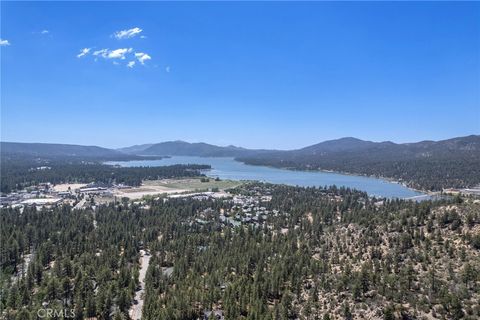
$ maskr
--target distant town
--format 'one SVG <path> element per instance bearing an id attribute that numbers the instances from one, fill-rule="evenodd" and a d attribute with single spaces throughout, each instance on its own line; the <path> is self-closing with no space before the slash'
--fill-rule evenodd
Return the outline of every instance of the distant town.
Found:
<path id="1" fill-rule="evenodd" d="M 191 197 L 196 199 L 229 197 L 233 196 L 225 191 L 225 187 L 234 187 L 242 184 L 244 182 L 224 181 L 216 180 L 212 178 L 198 178 L 193 179 L 167 179 L 155 181 L 144 181 L 140 187 L 135 187 L 122 184 L 110 184 L 99 182 L 93 182 L 88 184 L 74 183 L 54 184 L 47 182 L 30 186 L 26 188 L 2 195 L 0 199 L 1 206 L 5 207 L 22 208 L 26 206 L 34 206 L 38 208 L 49 208 L 59 205 L 70 205 L 75 209 L 79 209 L 94 205 L 123 200 L 125 198 L 131 200 L 141 200 L 145 197 L 151 197 L 165 195 L 170 198 L 185 197 Z M 426 195 L 416 196 L 411 199 L 419 201 L 442 195 L 472 195 L 480 196 L 480 185 L 479 187 L 458 189 L 453 188 L 445 189 L 441 192 L 431 192 Z M 260 212 L 261 217 L 269 212 L 263 212 L 254 206 L 254 200 L 242 198 L 251 210 Z M 255 222 L 258 217 L 252 217 L 248 213 L 245 221 L 250 221 L 251 217 Z M 235 198 L 235 202 L 242 205 L 239 199 Z M 203 187 L 202 179 L 207 180 Z M 247 214 L 249 209 L 245 209 Z"/>

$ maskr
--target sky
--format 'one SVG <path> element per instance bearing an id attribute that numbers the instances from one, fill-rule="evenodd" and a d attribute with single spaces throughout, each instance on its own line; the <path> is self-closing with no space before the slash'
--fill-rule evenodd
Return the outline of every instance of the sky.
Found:
<path id="1" fill-rule="evenodd" d="M 1 141 L 65 143 L 117 147 L 173 140 L 259 148 L 293 149 L 331 139 L 350 136 L 375 141 L 413 142 L 423 140 L 437 140 L 480 133 L 480 2 L 302 2 L 179 2 L 175 3 L 155 2 L 9 2 L 1 1 Z"/>

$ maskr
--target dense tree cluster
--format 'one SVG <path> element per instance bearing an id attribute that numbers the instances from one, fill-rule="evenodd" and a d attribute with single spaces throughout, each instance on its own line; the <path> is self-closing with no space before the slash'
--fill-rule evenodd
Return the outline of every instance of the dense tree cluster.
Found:
<path id="1" fill-rule="evenodd" d="M 1 170 L 1 192 L 7 193 L 11 191 L 44 182 L 49 182 L 55 184 L 71 182 L 91 183 L 89 182 L 121 183 L 132 186 L 137 186 L 141 184 L 142 180 L 151 180 L 176 177 L 189 177 L 202 175 L 200 170 L 211 169 L 209 165 L 176 165 L 156 167 L 117 167 L 96 162 L 72 161 L 68 161 L 64 159 L 58 160 L 10 159 L 2 157 Z"/>
<path id="2" fill-rule="evenodd" d="M 73 210 L 68 206 L 38 211 L 28 208 L 21 212 L 17 209 L 2 209 L 0 213 L 2 251 L 1 256 L 1 304 L 4 319 L 29 319 L 42 304 L 63 308 L 73 308 L 78 319 L 94 315 L 99 319 L 126 319 L 138 281 L 138 253 L 141 248 L 147 248 L 152 254 L 147 276 L 143 319 L 196 319 L 211 311 L 219 311 L 228 319 L 293 319 L 414 318 L 429 314 L 440 318 L 457 319 L 477 319 L 480 315 L 480 266 L 478 230 L 480 222 L 480 207 L 470 199 L 456 199 L 420 203 L 370 198 L 364 193 L 342 188 L 301 188 L 260 184 L 249 184 L 232 191 L 244 195 L 271 195 L 272 199 L 261 204 L 276 215 L 270 214 L 263 225 L 244 224 L 236 227 L 223 224 L 217 219 L 220 212 L 231 210 L 234 204 L 228 200 L 197 200 L 190 198 L 147 200 L 142 205 L 125 202 L 99 206 L 95 209 Z M 196 223 L 199 213 L 209 210 L 212 218 L 204 223 Z"/>
<path id="3" fill-rule="evenodd" d="M 475 135 L 439 141 L 423 141 L 415 143 L 397 144 L 390 142 L 382 142 L 378 143 L 351 138 L 344 138 L 321 143 L 298 150 L 267 152 L 259 154 L 239 156 L 237 160 L 254 165 L 266 165 L 285 168 L 308 170 L 329 170 L 364 175 L 386 177 L 405 183 L 414 188 L 426 190 L 441 190 L 445 188 L 462 188 L 480 185 L 480 136 Z"/>
<path id="4" fill-rule="evenodd" d="M 304 157 L 291 159 L 285 159 L 281 157 L 274 157 L 262 156 L 264 157 L 240 158 L 239 160 L 252 165 L 263 165 L 300 170 L 328 170 L 363 175 L 390 178 L 402 182 L 410 187 L 421 190 L 440 191 L 445 188 L 463 188 L 475 186 L 480 183 L 480 158 L 474 157 L 439 159 L 422 158 L 416 159 L 385 159 L 366 157 L 344 157 L 340 158 L 333 156 Z"/>

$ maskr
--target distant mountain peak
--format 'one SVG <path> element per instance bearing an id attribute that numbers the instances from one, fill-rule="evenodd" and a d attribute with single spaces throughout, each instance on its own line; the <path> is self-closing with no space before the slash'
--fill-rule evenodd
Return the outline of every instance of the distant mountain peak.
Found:
<path id="1" fill-rule="evenodd" d="M 1 150 L 2 154 L 20 154 L 44 157 L 83 157 L 87 158 L 98 157 L 113 157 L 121 155 L 123 154 L 117 150 L 113 150 L 96 146 L 88 146 L 69 144 L 41 143 L 28 143 L 6 142 L 1 142 Z"/>

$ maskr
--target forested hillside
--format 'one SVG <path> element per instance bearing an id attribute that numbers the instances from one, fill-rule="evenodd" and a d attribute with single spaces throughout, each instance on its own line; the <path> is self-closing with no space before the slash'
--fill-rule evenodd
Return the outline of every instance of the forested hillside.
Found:
<path id="1" fill-rule="evenodd" d="M 64 160 L 76 162 L 82 161 L 129 160 L 137 159 L 141 160 L 154 159 L 165 156 L 231 157 L 248 164 L 262 165 L 301 170 L 326 170 L 394 179 L 416 189 L 438 191 L 447 188 L 459 188 L 472 187 L 480 184 L 480 136 L 473 135 L 438 141 L 424 141 L 413 143 L 398 144 L 391 142 L 374 142 L 351 138 L 345 138 L 323 142 L 297 150 L 279 151 L 264 149 L 249 149 L 232 146 L 221 147 L 205 143 L 190 143 L 182 141 L 172 141 L 153 144 L 139 145 L 114 150 L 92 146 L 81 146 L 75 145 L 19 143 L 1 142 L 2 166 L 9 165 L 4 160 L 18 161 L 22 162 L 27 159 L 46 160 Z"/>
<path id="2" fill-rule="evenodd" d="M 1 142 L 0 147 L 2 155 L 18 155 L 50 158 L 67 157 L 74 157 L 87 159 L 88 158 L 100 158 L 107 159 L 111 158 L 116 159 L 121 157 L 125 157 L 125 155 L 118 151 L 95 146 L 88 146 L 64 144 L 36 143 Z"/>
<path id="3" fill-rule="evenodd" d="M 266 152 L 271 152 L 271 150 L 258 150 L 248 149 L 232 146 L 225 146 L 227 147 L 213 145 L 205 143 L 190 143 L 182 141 L 170 141 L 154 144 L 140 151 L 138 151 L 134 154 L 165 156 L 169 155 L 184 156 L 216 157 L 230 157 L 241 156 L 265 153 Z"/>
<path id="4" fill-rule="evenodd" d="M 346 138 L 325 142 L 298 150 L 266 153 L 242 157 L 238 157 L 237 160 L 254 165 L 265 165 L 295 169 L 318 170 L 328 170 L 373 176 L 379 176 L 394 179 L 417 189 L 430 190 L 441 190 L 445 188 L 455 188 L 470 187 L 480 184 L 480 136 L 469 136 L 440 141 L 427 141 L 405 144 L 395 144 L 391 142 L 376 143 L 352 138 Z"/>
<path id="5" fill-rule="evenodd" d="M 148 250 L 152 256 L 146 279 L 146 290 L 143 319 L 196 319 L 212 312 L 223 315 L 228 319 L 478 319 L 480 315 L 480 204 L 466 198 L 421 203 L 370 199 L 366 194 L 345 189 L 300 188 L 259 184 L 249 184 L 231 192 L 244 197 L 258 197 L 269 214 L 259 225 L 245 224 L 237 226 L 222 223 L 219 215 L 235 215 L 240 209 L 230 200 L 195 200 L 191 198 L 149 200 L 141 204 L 123 203 L 98 206 L 95 210 L 73 210 L 69 207 L 37 211 L 26 208 L 21 215 L 18 209 L 2 209 L 0 216 L 2 228 L 1 241 L 2 295 L 0 299 L 4 319 L 29 319 L 43 303 L 51 307 L 74 309 L 76 318 L 125 319 L 133 298 L 138 276 L 138 253 L 141 248 Z"/>

